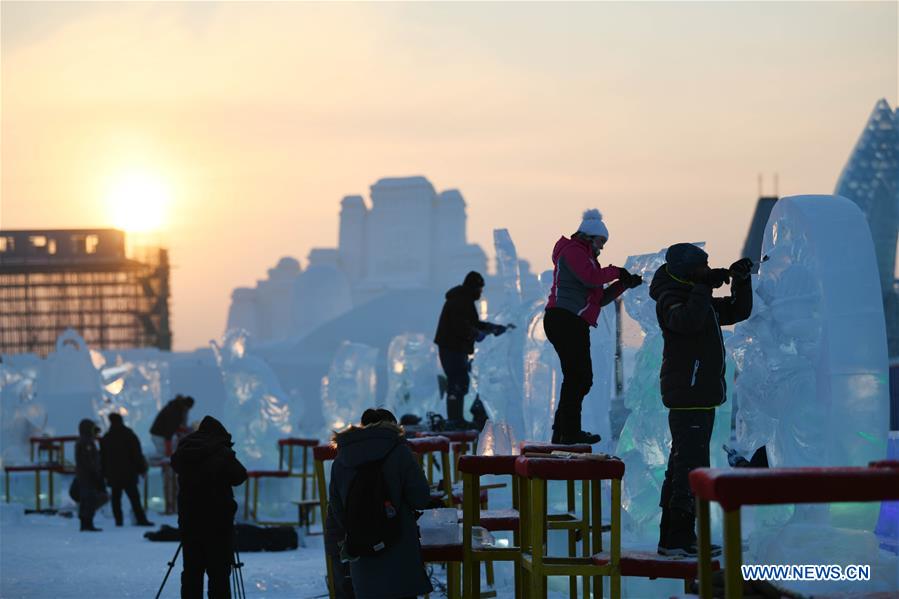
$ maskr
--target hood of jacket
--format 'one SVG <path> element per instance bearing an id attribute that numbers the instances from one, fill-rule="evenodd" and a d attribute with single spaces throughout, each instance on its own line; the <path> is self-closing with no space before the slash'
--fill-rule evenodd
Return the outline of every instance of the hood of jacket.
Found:
<path id="1" fill-rule="evenodd" d="M 561 236 L 554 246 L 552 253 L 552 260 L 553 264 L 557 264 L 561 253 L 567 248 L 571 246 L 580 246 L 592 256 L 592 250 L 589 243 L 584 240 L 562 236 Z"/>
<path id="2" fill-rule="evenodd" d="M 91 439 L 95 439 L 96 424 L 92 420 L 88 419 L 84 419 L 80 421 L 78 429 L 79 431 L 79 435 L 83 440 L 84 438 Z"/>
<path id="3" fill-rule="evenodd" d="M 382 459 L 398 444 L 406 442 L 403 429 L 396 424 L 385 421 L 363 426 L 352 426 L 338 433 L 335 438 L 338 448 L 338 452 L 336 460 L 351 468 L 355 468 L 364 463 Z"/>
<path id="4" fill-rule="evenodd" d="M 457 301 L 468 301 L 473 302 L 477 299 L 475 291 L 471 288 L 464 285 L 458 285 L 448 290 L 445 295 L 445 299 Z"/>
<path id="5" fill-rule="evenodd" d="M 681 294 L 689 293 L 692 287 L 690 283 L 677 280 L 668 272 L 667 263 L 659 267 L 654 274 L 650 286 L 649 295 L 653 300 L 658 301 L 662 294 L 667 291 L 675 291 Z"/>
<path id="6" fill-rule="evenodd" d="M 197 469 L 201 469 L 203 464 L 212 456 L 223 448 L 230 448 L 233 444 L 231 440 L 231 436 L 220 422 L 211 416 L 205 416 L 198 429 L 180 441 L 176 450 L 177 460 L 173 455 L 172 466 L 175 471 L 181 474 Z"/>

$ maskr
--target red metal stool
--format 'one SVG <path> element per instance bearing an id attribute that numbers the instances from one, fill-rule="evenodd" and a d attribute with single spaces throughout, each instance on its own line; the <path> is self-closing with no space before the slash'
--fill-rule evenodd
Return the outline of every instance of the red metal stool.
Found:
<path id="1" fill-rule="evenodd" d="M 887 465 L 882 467 L 773 468 L 697 469 L 689 473 L 689 481 L 697 502 L 700 595 L 707 598 L 712 597 L 710 542 L 710 523 L 709 504 L 713 501 L 719 503 L 724 511 L 725 598 L 730 599 L 742 598 L 743 584 L 742 574 L 741 519 L 740 510 L 742 506 L 806 503 L 856 502 L 899 500 L 899 468 Z"/>
<path id="2" fill-rule="evenodd" d="M 271 471 L 257 470 L 247 472 L 248 479 L 245 484 L 245 493 L 244 518 L 249 519 L 252 515 L 252 520 L 259 524 L 285 524 L 296 525 L 296 522 L 264 522 L 258 519 L 258 506 L 259 484 L 260 479 L 265 478 L 289 478 L 290 472 L 283 470 L 273 470 Z M 251 483 L 253 488 L 253 502 L 251 511 L 249 501 Z"/>
<path id="3" fill-rule="evenodd" d="M 621 586 L 620 578 L 621 482 L 625 469 L 622 461 L 607 459 L 534 457 L 520 456 L 516 461 L 516 475 L 521 478 L 520 489 L 522 586 L 530 592 L 530 597 L 542 597 L 546 588 L 546 576 L 584 577 L 585 596 L 589 596 L 588 577 L 593 577 L 593 590 L 596 596 L 602 596 L 601 576 L 611 577 L 611 594 L 614 599 L 620 598 Z M 585 541 L 586 548 L 602 551 L 600 496 L 600 484 L 602 480 L 610 480 L 612 500 L 611 509 L 611 542 L 609 562 L 604 564 L 595 564 L 591 555 L 559 557 L 547 556 L 545 542 L 550 523 L 547 516 L 547 481 L 587 481 L 589 489 L 585 503 L 590 508 L 584 516 L 591 538 L 589 544 Z M 576 580 L 573 589 L 576 593 Z"/>
<path id="4" fill-rule="evenodd" d="M 8 466 L 4 466 L 6 494 L 6 502 L 10 504 L 11 498 L 10 484 L 11 484 L 10 474 L 14 472 L 34 472 L 35 480 L 35 510 L 41 511 L 41 472 L 47 472 L 48 482 L 48 504 L 51 509 L 54 505 L 54 482 L 53 477 L 54 473 L 66 473 L 59 464 L 30 464 L 32 465 Z"/>

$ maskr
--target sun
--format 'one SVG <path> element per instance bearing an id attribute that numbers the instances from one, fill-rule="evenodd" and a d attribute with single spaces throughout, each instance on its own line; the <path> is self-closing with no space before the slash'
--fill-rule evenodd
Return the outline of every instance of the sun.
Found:
<path id="1" fill-rule="evenodd" d="M 147 233 L 160 230 L 165 224 L 168 206 L 171 202 L 171 191 L 163 178 L 150 172 L 134 170 L 122 173 L 110 181 L 107 197 L 107 204 L 115 227 L 132 233 Z"/>

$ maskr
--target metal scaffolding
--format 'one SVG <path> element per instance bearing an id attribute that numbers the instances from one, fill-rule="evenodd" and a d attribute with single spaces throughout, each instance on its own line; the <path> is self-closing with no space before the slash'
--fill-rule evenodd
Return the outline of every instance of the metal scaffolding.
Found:
<path id="1" fill-rule="evenodd" d="M 0 231 L 0 353 L 35 353 L 44 357 L 55 348 L 57 339 L 66 328 L 74 328 L 92 348 L 103 349 L 154 347 L 170 350 L 172 338 L 169 322 L 169 266 L 167 250 L 160 248 L 143 248 L 141 261 L 126 258 L 124 232 L 110 229 L 91 230 Z"/>

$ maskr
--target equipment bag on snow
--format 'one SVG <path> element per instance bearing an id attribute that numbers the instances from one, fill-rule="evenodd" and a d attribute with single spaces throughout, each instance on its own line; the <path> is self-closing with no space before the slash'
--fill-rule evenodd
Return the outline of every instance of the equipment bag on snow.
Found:
<path id="1" fill-rule="evenodd" d="M 398 444 L 393 446 L 383 458 L 362 464 L 355 469 L 355 475 L 350 485 L 346 501 L 346 532 L 343 549 L 345 553 L 353 558 L 376 555 L 396 543 L 400 537 L 400 515 L 389 494 L 389 489 L 383 474 L 383 463 Z"/>

